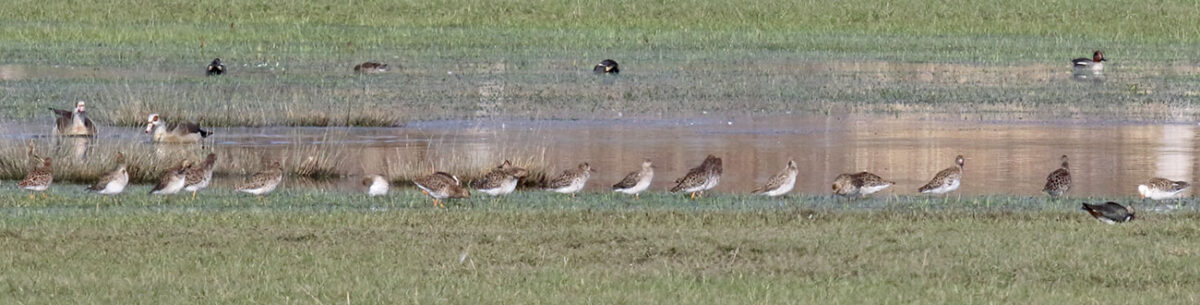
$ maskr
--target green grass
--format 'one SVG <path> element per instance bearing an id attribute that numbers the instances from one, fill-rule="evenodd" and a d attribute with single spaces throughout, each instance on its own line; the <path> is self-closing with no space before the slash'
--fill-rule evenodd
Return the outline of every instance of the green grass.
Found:
<path id="1" fill-rule="evenodd" d="M 131 1 L 16 1 L 0 13 L 0 62 L 13 78 L 0 84 L 0 118 L 24 120 L 49 116 L 44 108 L 69 106 L 74 100 L 89 100 L 96 120 L 121 126 L 140 125 L 149 113 L 160 113 L 174 120 L 193 120 L 209 126 L 394 126 L 417 120 L 491 118 L 608 118 L 616 116 L 685 116 L 703 111 L 751 114 L 861 112 L 1012 112 L 1066 116 L 1090 114 L 1157 119 L 1196 114 L 1184 105 L 1196 102 L 1194 71 L 1173 67 L 1192 64 L 1200 27 L 1195 4 L 1183 1 L 1164 1 L 1149 5 L 1127 1 L 1018 1 L 984 4 L 955 1 L 912 1 L 884 4 L 872 1 L 826 2 L 765 1 L 750 3 L 726 0 L 679 3 L 628 1 L 602 2 L 460 1 L 433 4 L 387 1 L 317 2 L 298 6 L 247 1 L 202 1 L 147 5 Z M 1104 85 L 1069 82 L 1066 59 L 1085 56 L 1095 49 L 1105 49 L 1112 60 Z M 619 60 L 625 73 L 614 81 L 591 76 L 589 67 L 605 57 Z M 352 65 L 370 59 L 398 67 L 393 73 L 360 77 L 349 72 Z M 213 56 L 225 59 L 231 74 L 208 79 L 199 72 Z"/>
<path id="2" fill-rule="evenodd" d="M 445 209 L 433 209 L 420 194 L 409 190 L 386 198 L 309 191 L 276 193 L 261 201 L 218 191 L 204 194 L 199 201 L 123 195 L 119 205 L 94 206 L 95 197 L 64 191 L 30 204 L 21 192 L 0 193 L 0 256 L 6 272 L 0 275 L 0 302 L 32 304 L 73 302 L 187 304 L 307 303 L 318 304 L 371 303 L 494 303 L 510 304 L 679 303 L 704 304 L 752 303 L 1091 304 L 1119 300 L 1124 304 L 1190 303 L 1200 297 L 1193 288 L 1200 283 L 1196 235 L 1198 214 L 1191 210 L 1169 214 L 1143 212 L 1137 221 L 1124 225 L 1104 225 L 1074 209 L 1075 202 L 1058 204 L 1021 198 L 985 197 L 925 203 L 918 197 L 837 202 L 807 196 L 776 200 L 726 195 L 696 201 L 653 193 L 636 202 L 625 197 L 587 193 L 574 201 L 557 195 L 520 193 L 507 199 L 454 201 Z M 978 205 L 991 199 L 1008 208 L 989 208 Z"/>

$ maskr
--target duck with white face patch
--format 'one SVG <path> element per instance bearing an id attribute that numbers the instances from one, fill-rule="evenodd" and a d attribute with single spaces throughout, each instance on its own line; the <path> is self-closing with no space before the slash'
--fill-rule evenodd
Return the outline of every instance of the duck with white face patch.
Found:
<path id="1" fill-rule="evenodd" d="M 145 131 L 146 134 L 151 134 L 152 138 L 152 142 L 173 143 L 196 143 L 211 135 L 213 133 L 203 129 L 196 123 L 187 122 L 166 124 L 159 114 L 151 114 L 147 119 L 147 125 Z"/>
<path id="2" fill-rule="evenodd" d="M 53 135 L 60 136 L 83 136 L 90 137 L 96 135 L 96 129 L 91 120 L 86 117 L 86 103 L 83 101 L 79 101 L 74 109 L 70 111 L 51 108 L 48 108 L 56 114 L 56 125 L 53 131 Z"/>

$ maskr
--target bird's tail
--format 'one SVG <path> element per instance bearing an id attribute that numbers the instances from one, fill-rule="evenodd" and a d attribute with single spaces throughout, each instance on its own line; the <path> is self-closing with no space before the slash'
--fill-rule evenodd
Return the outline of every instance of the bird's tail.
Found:
<path id="1" fill-rule="evenodd" d="M 201 129 L 199 131 L 203 139 L 213 134 L 213 132 L 207 130 Z"/>

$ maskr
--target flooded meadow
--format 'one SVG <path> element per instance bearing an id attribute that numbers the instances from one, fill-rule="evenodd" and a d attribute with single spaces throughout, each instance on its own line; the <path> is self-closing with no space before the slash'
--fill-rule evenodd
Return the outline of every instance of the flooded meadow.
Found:
<path id="1" fill-rule="evenodd" d="M 33 124 L 8 124 L 2 141 L 6 147 L 21 147 L 29 140 L 50 142 L 38 149 L 50 149 L 58 158 L 73 159 L 74 164 L 89 164 L 88 159 L 107 160 L 118 150 L 146 160 L 178 160 L 183 155 L 197 160 L 210 151 L 219 154 L 217 187 L 229 186 L 257 169 L 263 161 L 282 159 L 293 168 L 307 162 L 323 162 L 330 172 L 323 180 L 307 182 L 299 176 L 284 185 L 353 191 L 363 174 L 381 174 L 400 182 L 438 169 L 466 177 L 477 177 L 506 159 L 541 173 L 555 174 L 587 161 L 595 171 L 585 190 L 603 192 L 647 158 L 657 167 L 651 191 L 663 191 L 709 153 L 724 158 L 724 176 L 717 193 L 747 193 L 782 169 L 788 160 L 796 160 L 800 168 L 795 193 L 828 194 L 834 175 L 867 170 L 898 183 L 883 194 L 911 194 L 940 170 L 953 165 L 954 155 L 966 156 L 964 184 L 959 192 L 966 195 L 1038 195 L 1048 173 L 1059 167 L 1059 155 L 1069 155 L 1074 182 L 1070 196 L 1136 196 L 1136 185 L 1154 176 L 1196 182 L 1197 124 L 1185 123 L 1101 120 L 990 118 L 985 115 L 889 115 L 853 114 L 843 115 L 740 116 L 707 115 L 692 119 L 532 120 L 440 121 L 420 122 L 392 128 L 341 127 L 212 128 L 216 134 L 202 145 L 151 144 L 139 128 L 101 126 L 104 134 L 93 139 L 77 138 L 56 139 L 45 136 L 45 127 Z M 6 158 L 23 158 L 23 150 L 11 149 Z M 109 161 L 97 169 L 106 171 Z"/>

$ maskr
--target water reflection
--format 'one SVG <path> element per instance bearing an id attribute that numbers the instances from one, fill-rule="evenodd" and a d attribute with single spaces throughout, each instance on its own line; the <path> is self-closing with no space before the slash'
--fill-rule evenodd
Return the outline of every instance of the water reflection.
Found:
<path id="1" fill-rule="evenodd" d="M 745 193 L 762 184 L 793 158 L 801 167 L 795 192 L 827 194 L 833 177 L 840 174 L 867 170 L 898 183 L 881 194 L 911 194 L 940 170 L 952 166 L 954 156 L 961 154 L 967 158 L 961 194 L 1002 194 L 1039 196 L 1046 175 L 1059 166 L 1059 155 L 1070 155 L 1075 185 L 1068 196 L 1113 195 L 1134 195 L 1134 186 L 1153 176 L 1194 182 L 1195 126 L 1185 124 L 1095 121 L 970 120 L 952 115 L 854 115 L 846 116 L 711 117 L 683 120 L 504 121 L 446 121 L 415 123 L 403 128 L 225 128 L 211 147 L 189 146 L 154 147 L 163 151 L 156 158 L 202 157 L 209 149 L 219 153 L 218 171 L 233 181 L 254 172 L 262 159 L 295 159 L 297 163 L 311 156 L 331 159 L 348 178 L 320 186 L 354 191 L 362 174 L 385 174 L 397 179 L 441 169 L 463 175 L 479 174 L 507 159 L 538 165 L 545 172 L 556 173 L 587 160 L 597 170 L 586 189 L 603 192 L 647 158 L 655 162 L 657 176 L 650 189 L 661 191 L 710 153 L 724 158 L 725 175 L 715 192 Z M 137 128 L 107 127 L 108 132 L 89 142 L 64 142 L 62 147 L 85 159 L 89 148 L 122 139 L 122 145 L 153 145 L 143 141 L 128 141 L 141 135 Z M 28 125 L 0 126 L 11 132 L 0 140 L 8 146 L 41 135 Z"/>

